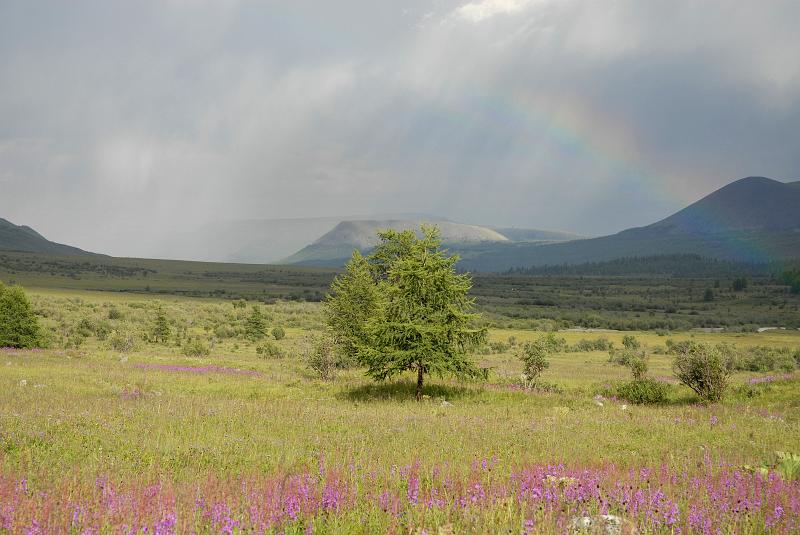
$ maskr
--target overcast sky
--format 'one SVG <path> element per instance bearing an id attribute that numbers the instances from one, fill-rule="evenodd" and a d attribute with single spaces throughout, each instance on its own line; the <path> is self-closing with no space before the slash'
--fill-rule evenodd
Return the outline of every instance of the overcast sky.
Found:
<path id="1" fill-rule="evenodd" d="M 251 2 L 231 0 L 77 1 L 0 0 L 0 217 L 31 226 L 55 240 L 111 254 L 143 254 L 158 235 L 184 231 L 218 219 L 303 217 L 396 212 L 427 213 L 469 223 L 558 229 L 596 235 L 652 222 L 734 179 L 757 174 L 784 180 L 800 179 L 800 1 L 679 0 L 367 0 Z"/>

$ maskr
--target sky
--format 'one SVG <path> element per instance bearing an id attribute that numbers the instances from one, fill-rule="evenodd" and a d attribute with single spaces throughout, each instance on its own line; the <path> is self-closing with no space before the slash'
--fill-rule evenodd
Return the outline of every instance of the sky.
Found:
<path id="1" fill-rule="evenodd" d="M 221 220 L 320 217 L 356 214 L 423 213 L 467 223 L 565 230 L 597 236 L 654 222 L 735 179 L 756 174 L 786 181 L 800 179 L 800 2 L 716 0 L 366 0 L 253 2 L 232 0 L 75 1 L 0 0 L 0 217 L 31 226 L 49 238 L 103 253 L 146 256 L 153 242 Z"/>

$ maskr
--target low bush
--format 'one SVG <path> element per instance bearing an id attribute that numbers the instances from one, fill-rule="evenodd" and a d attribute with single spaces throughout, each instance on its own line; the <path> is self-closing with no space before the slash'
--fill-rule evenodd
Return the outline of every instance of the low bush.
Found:
<path id="1" fill-rule="evenodd" d="M 535 342 L 524 345 L 518 355 L 523 364 L 523 377 L 527 387 L 535 385 L 541 373 L 549 367 L 549 363 L 547 359 L 549 353 L 545 344 Z"/>
<path id="2" fill-rule="evenodd" d="M 634 404 L 658 404 L 666 402 L 669 398 L 670 386 L 666 383 L 661 382 L 650 378 L 642 378 L 623 383 L 616 387 L 615 392 L 617 397 Z"/>
<path id="3" fill-rule="evenodd" d="M 332 342 L 329 337 L 324 336 L 313 340 L 311 348 L 307 355 L 307 359 L 308 367 L 323 380 L 333 380 L 335 376 L 335 372 L 337 368 L 337 356 Z"/>
<path id="4" fill-rule="evenodd" d="M 730 371 L 727 367 L 720 349 L 706 344 L 690 342 L 677 354 L 673 363 L 673 370 L 679 381 L 694 391 L 704 401 L 715 402 L 721 400 L 728 386 Z"/>
<path id="5" fill-rule="evenodd" d="M 789 372 L 796 368 L 798 364 L 795 357 L 790 350 L 760 346 L 755 346 L 738 350 L 734 349 L 726 353 L 727 358 L 726 365 L 733 371 L 769 372 L 777 370 Z"/>
<path id="6" fill-rule="evenodd" d="M 645 352 L 640 350 L 625 349 L 617 350 L 612 349 L 609 353 L 609 362 L 623 366 L 630 367 L 632 363 L 638 360 L 643 360 L 645 357 Z"/>
<path id="7" fill-rule="evenodd" d="M 202 357 L 210 355 L 210 349 L 206 343 L 198 338 L 188 340 L 184 343 L 182 351 L 184 355 L 194 357 Z"/>
<path id="8" fill-rule="evenodd" d="M 280 340 L 284 338 L 286 333 L 284 329 L 279 326 L 275 326 L 271 331 L 272 336 L 276 340 Z"/>
<path id="9" fill-rule="evenodd" d="M 116 351 L 127 352 L 134 350 L 138 344 L 138 338 L 132 330 L 121 328 L 123 329 L 118 329 L 111 332 L 107 339 L 107 343 L 110 348 Z"/>
<path id="10" fill-rule="evenodd" d="M 613 349 L 614 344 L 605 337 L 601 337 L 594 339 L 581 339 L 573 345 L 568 348 L 568 351 L 573 352 L 609 351 Z"/>
<path id="11" fill-rule="evenodd" d="M 256 352 L 264 358 L 282 358 L 285 356 L 285 352 L 276 344 L 266 340 L 263 344 L 256 347 Z"/>

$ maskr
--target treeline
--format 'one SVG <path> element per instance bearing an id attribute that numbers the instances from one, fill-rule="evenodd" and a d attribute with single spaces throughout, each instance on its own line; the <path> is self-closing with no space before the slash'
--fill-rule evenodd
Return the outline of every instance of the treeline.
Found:
<path id="1" fill-rule="evenodd" d="M 507 274 L 547 276 L 664 276 L 684 278 L 693 277 L 707 278 L 720 277 L 780 277 L 783 273 L 794 272 L 800 277 L 800 262 L 746 263 L 709 258 L 696 254 L 671 254 L 639 257 L 625 257 L 603 262 L 590 262 L 579 264 L 571 264 L 522 267 L 509 270 Z"/>
<path id="2" fill-rule="evenodd" d="M 158 272 L 153 269 L 121 265 L 114 265 L 82 259 L 68 259 L 46 258 L 16 254 L 0 254 L 0 268 L 10 274 L 25 273 L 34 273 L 47 274 L 51 276 L 77 277 L 89 275 L 107 277 L 128 278 L 140 276 L 145 277 Z"/>

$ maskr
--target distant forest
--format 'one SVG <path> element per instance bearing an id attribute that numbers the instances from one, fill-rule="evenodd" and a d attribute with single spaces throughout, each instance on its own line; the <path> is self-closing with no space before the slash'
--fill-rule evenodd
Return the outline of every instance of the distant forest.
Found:
<path id="1" fill-rule="evenodd" d="M 800 265 L 800 259 L 792 262 L 747 263 L 716 259 L 694 254 L 671 254 L 665 255 L 634 257 L 626 257 L 603 262 L 592 262 L 577 264 L 550 265 L 511 269 L 506 274 L 514 274 L 544 276 L 663 276 L 684 278 L 743 277 L 781 277 L 785 273 L 797 270 Z"/>

